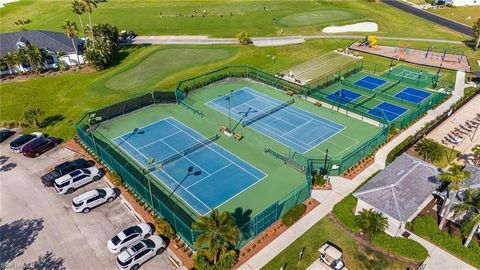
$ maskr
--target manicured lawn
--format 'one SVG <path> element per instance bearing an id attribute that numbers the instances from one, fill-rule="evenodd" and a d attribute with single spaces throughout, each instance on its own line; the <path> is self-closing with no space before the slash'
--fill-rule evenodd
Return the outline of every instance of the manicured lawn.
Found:
<path id="1" fill-rule="evenodd" d="M 468 6 L 466 7 L 457 7 L 430 9 L 428 10 L 431 12 L 442 16 L 459 22 L 467 25 L 472 26 L 480 17 L 480 6 Z"/>
<path id="2" fill-rule="evenodd" d="M 225 37 L 232 37 L 242 31 L 248 31 L 253 36 L 266 36 L 279 35 L 283 29 L 285 35 L 304 35 L 321 34 L 323 27 L 330 25 L 357 22 L 368 20 L 379 24 L 379 35 L 404 36 L 455 39 L 460 40 L 465 38 L 461 35 L 379 2 L 373 3 L 365 1 L 309 1 L 305 0 L 293 1 L 194 1 L 115 0 L 99 4 L 93 15 L 93 22 L 107 22 L 115 24 L 121 29 L 133 30 L 142 35 L 205 35 Z M 24 28 L 31 29 L 39 29 L 60 31 L 60 26 L 65 19 L 73 20 L 79 22 L 77 16 L 72 13 L 70 1 L 58 0 L 44 0 L 40 1 L 27 0 L 9 4 L 0 10 L 0 32 L 18 31 Z M 20 19 L 32 19 L 31 24 L 18 26 L 13 23 Z M 88 16 L 83 15 L 84 22 L 88 22 Z M 207 11 L 206 16 L 202 17 L 203 10 Z"/>
<path id="3" fill-rule="evenodd" d="M 386 257 L 382 254 L 372 250 L 367 250 L 360 246 L 333 223 L 331 219 L 327 216 L 321 220 L 305 233 L 297 239 L 266 265 L 263 269 L 279 270 L 286 262 L 287 266 L 286 269 L 305 269 L 316 260 L 318 259 L 319 255 L 318 249 L 328 240 L 342 249 L 345 264 L 348 269 L 406 269 L 405 265 L 398 261 L 394 261 Z M 303 258 L 299 262 L 299 251 L 305 248 Z"/>

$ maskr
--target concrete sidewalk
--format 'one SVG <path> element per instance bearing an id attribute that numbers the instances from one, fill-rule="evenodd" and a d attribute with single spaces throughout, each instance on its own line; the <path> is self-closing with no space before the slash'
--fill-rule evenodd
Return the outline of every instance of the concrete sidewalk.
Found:
<path id="1" fill-rule="evenodd" d="M 328 191 L 322 190 L 323 191 L 316 190 L 312 192 L 312 197 L 319 201 L 321 204 L 306 215 L 263 249 L 239 268 L 241 270 L 256 270 L 261 268 L 320 220 L 332 211 L 334 205 L 353 191 L 370 176 L 377 171 L 385 168 L 385 163 L 388 153 L 410 135 L 413 135 L 425 125 L 439 115 L 449 110 L 450 106 L 462 96 L 464 87 L 465 73 L 458 71 L 455 87 L 452 97 L 435 109 L 430 111 L 421 119 L 383 147 L 375 154 L 375 162 L 367 168 L 352 180 L 348 180 L 341 177 L 331 177 L 332 189 Z M 458 269 L 453 266 L 460 265 L 459 259 L 450 254 L 446 253 L 441 255 L 442 262 L 439 262 L 441 256 L 431 256 L 427 263 L 427 266 L 440 264 L 450 269 Z M 442 261 L 448 261 L 453 262 L 449 265 Z"/>

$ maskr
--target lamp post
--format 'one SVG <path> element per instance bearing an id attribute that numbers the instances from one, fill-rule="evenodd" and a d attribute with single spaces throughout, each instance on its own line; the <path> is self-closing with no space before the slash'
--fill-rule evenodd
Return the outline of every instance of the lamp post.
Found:
<path id="1" fill-rule="evenodd" d="M 98 156 L 98 150 L 93 133 L 92 127 L 92 123 L 96 123 L 101 121 L 102 119 L 102 117 L 100 116 L 97 117 L 95 113 L 91 113 L 89 116 L 88 122 L 90 135 L 94 146 L 95 152 Z"/>
<path id="2" fill-rule="evenodd" d="M 268 54 L 267 57 L 271 58 L 273 67 L 273 72 L 275 76 L 276 73 L 276 56 L 274 55 Z"/>

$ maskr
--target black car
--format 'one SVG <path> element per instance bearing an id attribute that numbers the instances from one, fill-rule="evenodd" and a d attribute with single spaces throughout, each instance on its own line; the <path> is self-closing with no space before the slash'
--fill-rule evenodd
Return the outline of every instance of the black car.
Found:
<path id="1" fill-rule="evenodd" d="M 62 176 L 63 176 L 77 169 L 82 169 L 91 167 L 95 165 L 95 162 L 91 160 L 79 159 L 75 159 L 77 160 L 69 161 L 65 162 L 58 165 L 50 172 L 46 174 L 41 177 L 41 180 L 44 185 L 49 187 L 53 185 L 55 180 Z"/>
<path id="2" fill-rule="evenodd" d="M 2 129 L 4 130 L 0 130 L 0 143 L 6 140 L 14 134 L 15 134 L 15 131 L 10 130 L 6 129 Z"/>
<path id="3" fill-rule="evenodd" d="M 23 149 L 23 147 L 27 145 L 27 144 L 35 139 L 40 138 L 42 138 L 44 135 L 42 133 L 38 132 L 34 132 L 30 134 L 24 134 L 20 136 L 11 142 L 10 143 L 10 149 L 15 153 L 21 153 Z"/>

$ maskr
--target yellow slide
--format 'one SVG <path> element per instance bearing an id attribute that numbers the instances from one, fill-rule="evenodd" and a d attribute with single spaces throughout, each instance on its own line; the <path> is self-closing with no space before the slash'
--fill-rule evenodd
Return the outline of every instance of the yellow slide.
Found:
<path id="1" fill-rule="evenodd" d="M 376 36 L 372 35 L 368 35 L 367 38 L 369 47 L 372 48 L 376 48 L 377 46 L 377 41 Z"/>

